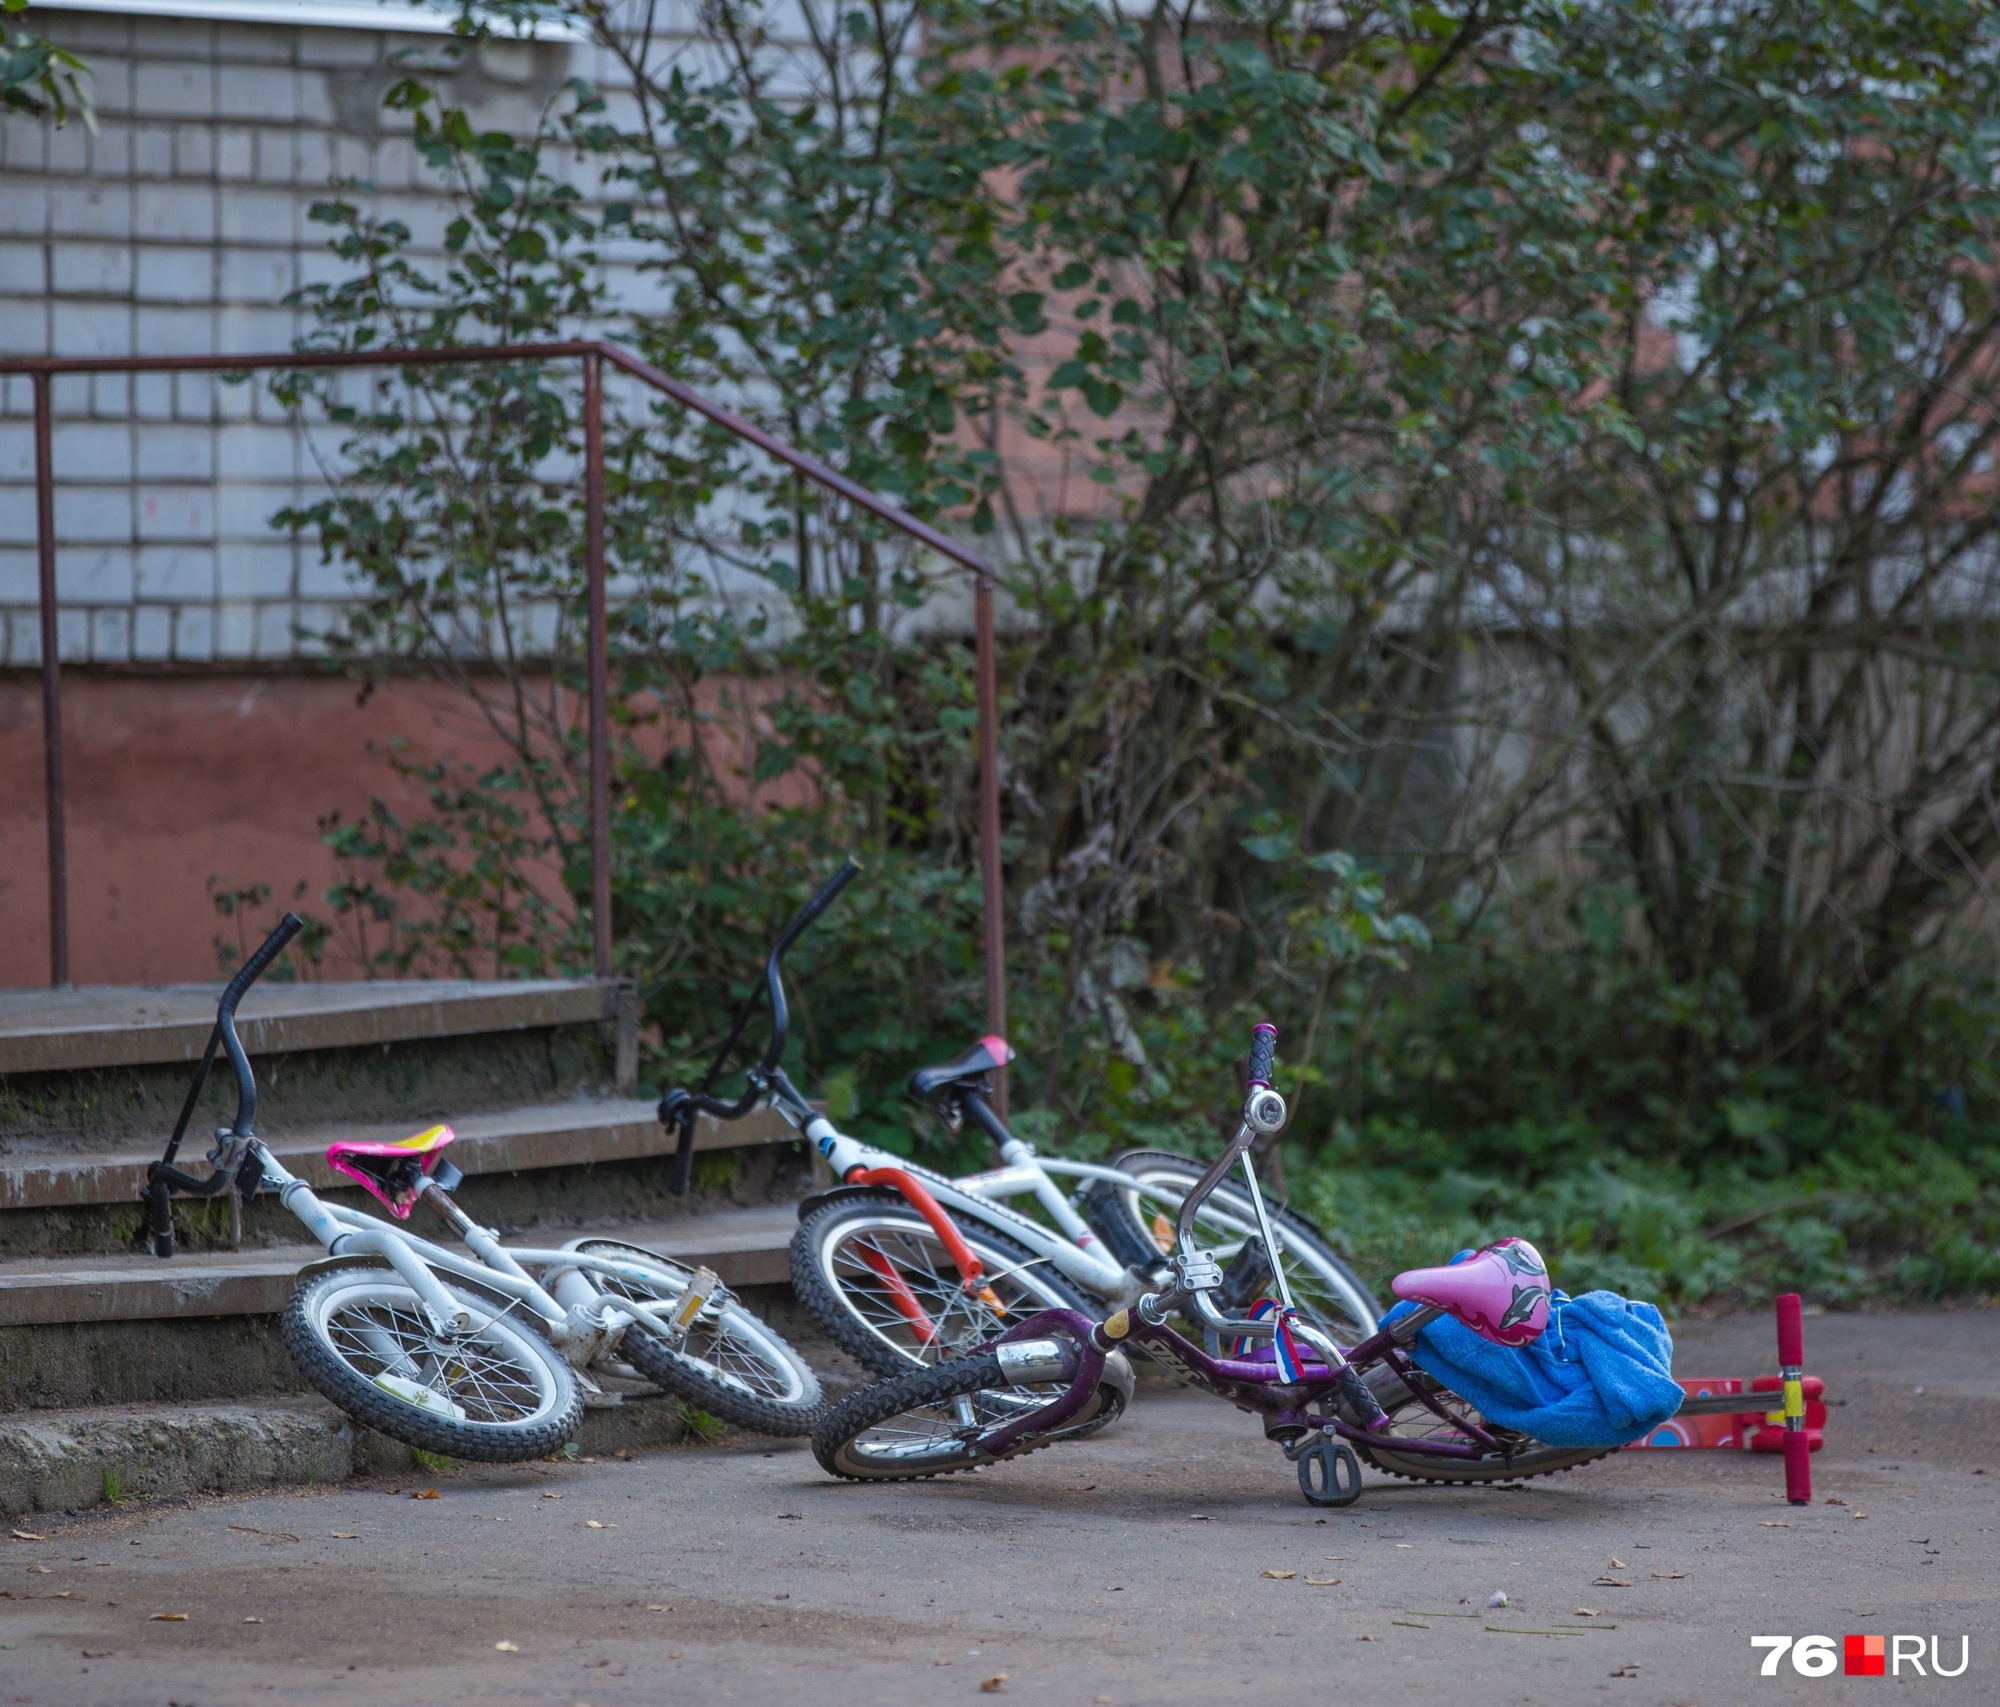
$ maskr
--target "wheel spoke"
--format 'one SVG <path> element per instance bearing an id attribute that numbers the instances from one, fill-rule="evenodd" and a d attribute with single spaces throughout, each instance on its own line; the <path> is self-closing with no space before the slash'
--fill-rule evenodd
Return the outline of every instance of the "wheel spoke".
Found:
<path id="1" fill-rule="evenodd" d="M 458 1341 L 440 1340 L 431 1330 L 414 1298 L 394 1283 L 372 1282 L 331 1293 L 325 1301 L 317 1324 L 326 1346 L 367 1381 L 385 1375 L 407 1380 L 461 1407 L 469 1423 L 512 1424 L 540 1415 L 552 1401 L 545 1372 L 529 1363 L 490 1325 L 480 1333 Z"/>

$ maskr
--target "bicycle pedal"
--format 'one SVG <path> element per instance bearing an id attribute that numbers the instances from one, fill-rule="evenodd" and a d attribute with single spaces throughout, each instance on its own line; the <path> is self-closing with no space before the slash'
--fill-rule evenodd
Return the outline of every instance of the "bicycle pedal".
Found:
<path id="1" fill-rule="evenodd" d="M 676 1340 L 684 1338 L 711 1303 L 723 1289 L 719 1274 L 705 1265 L 695 1272 L 686 1291 L 668 1319 L 670 1331 Z"/>

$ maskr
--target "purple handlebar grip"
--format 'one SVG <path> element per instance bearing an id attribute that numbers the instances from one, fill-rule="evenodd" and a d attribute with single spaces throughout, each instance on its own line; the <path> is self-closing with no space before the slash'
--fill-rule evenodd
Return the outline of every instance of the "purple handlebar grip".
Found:
<path id="1" fill-rule="evenodd" d="M 1267 1022 L 1261 1022 L 1253 1027 L 1253 1040 L 1249 1063 L 1248 1079 L 1251 1085 L 1270 1086 L 1275 1059 L 1276 1027 Z"/>

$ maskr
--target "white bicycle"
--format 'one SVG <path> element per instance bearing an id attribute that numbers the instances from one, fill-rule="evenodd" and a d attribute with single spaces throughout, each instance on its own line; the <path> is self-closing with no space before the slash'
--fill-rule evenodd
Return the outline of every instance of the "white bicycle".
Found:
<path id="1" fill-rule="evenodd" d="M 555 1249 L 504 1247 L 451 1199 L 461 1176 L 440 1154 L 454 1134 L 442 1125 L 395 1143 L 335 1143 L 328 1161 L 374 1194 L 400 1221 L 422 1200 L 445 1219 L 467 1246 L 462 1253 L 321 1197 L 281 1165 L 254 1133 L 257 1087 L 233 1017 L 241 996 L 303 925 L 290 913 L 224 989 L 214 1028 L 163 1160 L 150 1166 L 147 1194 L 154 1254 L 174 1254 L 171 1198 L 273 1191 L 329 1254 L 304 1268 L 282 1319 L 286 1345 L 309 1383 L 354 1419 L 413 1446 L 470 1460 L 513 1461 L 546 1455 L 572 1438 L 581 1420 L 584 1387 L 603 1392 L 598 1375 L 647 1381 L 734 1422 L 775 1434 L 805 1434 L 823 1405 L 818 1378 L 777 1334 L 734 1301 L 715 1274 L 612 1239 L 585 1237 Z M 207 1179 L 179 1170 L 175 1158 L 219 1047 L 227 1053 L 239 1083 L 234 1122 L 218 1131 Z"/>
<path id="2" fill-rule="evenodd" d="M 1109 1165 L 1045 1156 L 1008 1131 L 991 1105 L 990 1074 L 1014 1057 L 1004 1039 L 988 1036 L 957 1060 L 913 1074 L 909 1091 L 956 1131 L 968 1117 L 994 1140 L 1002 1166 L 956 1180 L 854 1139 L 809 1105 L 782 1067 L 789 1022 L 780 964 L 787 950 L 860 870 L 849 859 L 785 929 L 767 957 L 764 977 L 742 1007 L 698 1090 L 672 1089 L 660 1107 L 689 1154 L 696 1111 L 739 1119 L 762 1099 L 812 1142 L 842 1184 L 802 1201 L 790 1252 L 794 1291 L 829 1335 L 871 1372 L 892 1376 L 985 1342 L 1026 1316 L 1053 1306 L 1103 1313 L 1129 1304 L 1157 1285 L 1173 1250 L 1179 1205 L 1208 1170 L 1202 1162 L 1161 1151 L 1133 1151 Z M 1381 1306 L 1310 1221 L 1283 1208 L 1269 1209 L 1275 1252 L 1260 1233 L 1256 1207 L 1242 1190 L 1215 1190 L 1197 1212 L 1201 1236 L 1228 1266 L 1226 1294 L 1248 1308 L 1269 1289 L 1280 1266 L 1303 1315 L 1329 1332 L 1356 1342 L 1375 1330 Z M 710 1092 L 762 1001 L 772 1010 L 770 1042 L 733 1103 Z M 1030 1197 L 1047 1220 L 1020 1213 L 1007 1200 Z M 1057 1179 L 1077 1182 L 1067 1196 Z"/>

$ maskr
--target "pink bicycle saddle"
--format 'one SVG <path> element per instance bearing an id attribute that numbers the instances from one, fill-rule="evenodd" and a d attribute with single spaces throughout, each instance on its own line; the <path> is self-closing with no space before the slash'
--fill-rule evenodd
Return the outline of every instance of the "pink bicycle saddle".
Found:
<path id="1" fill-rule="evenodd" d="M 1441 1308 L 1480 1336 L 1500 1345 L 1519 1347 L 1531 1344 L 1543 1333 L 1549 1318 L 1551 1284 L 1544 1262 L 1532 1243 L 1512 1237 L 1495 1241 L 1468 1258 L 1448 1266 L 1407 1271 L 1393 1279 L 1392 1290 L 1398 1298 Z"/>
<path id="2" fill-rule="evenodd" d="M 403 1140 L 388 1142 L 337 1141 L 327 1148 L 327 1161 L 334 1170 L 355 1180 L 385 1205 L 399 1219 L 407 1219 L 415 1203 L 423 1177 L 435 1166 L 439 1152 L 456 1138 L 450 1125 L 438 1124 Z"/>

